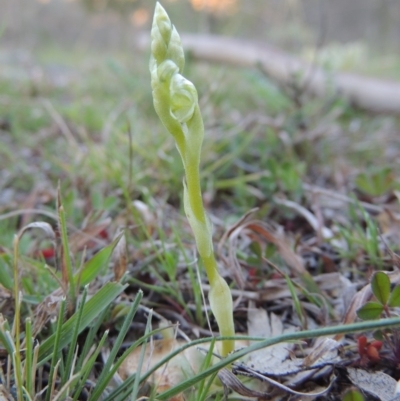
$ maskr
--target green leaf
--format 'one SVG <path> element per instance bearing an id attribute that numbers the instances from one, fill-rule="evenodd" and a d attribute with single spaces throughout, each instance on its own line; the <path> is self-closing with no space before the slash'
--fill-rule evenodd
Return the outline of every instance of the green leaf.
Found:
<path id="1" fill-rule="evenodd" d="M 396 285 L 398 286 L 395 286 L 390 296 L 390 298 L 388 304 L 391 307 L 399 307 L 400 305 L 400 285 Z"/>
<path id="2" fill-rule="evenodd" d="M 358 175 L 355 179 L 355 183 L 358 188 L 362 191 L 369 195 L 374 196 L 380 196 L 384 194 L 392 188 L 393 186 L 395 176 L 394 175 L 390 168 L 386 167 L 378 170 L 372 171 L 363 172 Z"/>
<path id="3" fill-rule="evenodd" d="M 386 273 L 382 272 L 376 272 L 373 276 L 371 281 L 371 285 L 372 291 L 375 296 L 379 302 L 383 305 L 386 305 L 388 301 L 390 294 L 390 280 Z"/>
<path id="4" fill-rule="evenodd" d="M 15 346 L 13 338 L 11 336 L 10 329 L 7 321 L 2 321 L 4 322 L 0 322 L 0 343 L 6 350 L 8 354 L 8 355 L 12 355 L 15 351 Z"/>
<path id="5" fill-rule="evenodd" d="M 375 340 L 382 341 L 385 339 L 384 335 L 383 330 L 377 330 L 373 332 L 373 337 Z"/>
<path id="6" fill-rule="evenodd" d="M 111 244 L 102 249 L 97 253 L 86 263 L 81 271 L 75 274 L 74 281 L 77 285 L 78 281 L 81 286 L 89 284 L 93 279 L 97 277 L 100 271 L 105 265 L 108 261 L 112 254 L 116 245 L 120 239 L 123 234 L 118 235 Z"/>
<path id="7" fill-rule="evenodd" d="M 360 392 L 359 390 L 354 389 L 349 391 L 344 395 L 343 400 L 344 401 L 364 401 L 364 397 L 363 396 Z"/>
<path id="8" fill-rule="evenodd" d="M 126 286 L 124 286 L 118 283 L 107 283 L 85 304 L 81 318 L 78 331 L 80 333 L 94 321 L 102 311 L 110 305 L 118 295 L 122 293 Z M 58 349 L 61 349 L 67 346 L 72 340 L 76 321 L 79 318 L 76 312 L 68 321 L 64 323 L 59 334 L 59 345 Z M 48 360 L 51 356 L 54 350 L 55 341 L 57 332 L 48 338 L 41 344 L 39 352 L 38 364 L 41 365 Z"/>
<path id="9" fill-rule="evenodd" d="M 357 314 L 360 319 L 367 320 L 375 319 L 379 318 L 383 310 L 383 305 L 377 302 L 369 302 L 364 305 L 364 306 L 357 310 Z"/>
<path id="10" fill-rule="evenodd" d="M 13 283 L 11 271 L 10 267 L 12 262 L 10 256 L 5 253 L 3 253 L 0 257 L 0 284 L 4 286 L 6 289 L 11 290 L 13 287 Z"/>

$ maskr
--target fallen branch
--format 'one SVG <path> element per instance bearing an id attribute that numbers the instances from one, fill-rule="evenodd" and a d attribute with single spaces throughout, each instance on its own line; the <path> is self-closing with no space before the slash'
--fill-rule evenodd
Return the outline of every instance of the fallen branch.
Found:
<path id="1" fill-rule="evenodd" d="M 188 35 L 182 35 L 182 42 L 185 50 L 189 52 L 194 59 L 230 64 L 239 67 L 259 67 L 269 76 L 281 85 L 292 87 L 294 83 L 305 91 L 317 96 L 323 96 L 336 94 L 345 98 L 353 105 L 370 112 L 389 114 L 400 114 L 400 82 L 395 81 L 371 78 L 349 73 L 327 73 L 322 69 L 286 53 L 267 44 L 251 41 L 219 36 Z M 149 47 L 148 40 L 141 38 L 138 42 L 139 47 L 143 49 Z"/>

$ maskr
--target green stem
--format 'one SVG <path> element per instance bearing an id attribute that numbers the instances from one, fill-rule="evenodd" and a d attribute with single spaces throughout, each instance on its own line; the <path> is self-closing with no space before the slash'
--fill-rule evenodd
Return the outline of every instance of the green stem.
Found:
<path id="1" fill-rule="evenodd" d="M 194 217 L 202 224 L 200 227 L 204 227 L 204 232 L 199 235 L 207 238 L 210 234 L 206 227 L 207 219 L 203 203 L 201 190 L 199 168 L 197 163 L 189 163 L 185 166 L 187 187 L 189 200 Z M 213 252 L 206 254 L 198 247 L 200 256 L 203 262 L 210 285 L 212 286 L 216 280 L 218 274 L 218 269 L 214 254 Z"/>
<path id="2" fill-rule="evenodd" d="M 190 204 L 193 213 L 195 218 L 201 223 L 206 223 L 206 217 L 204 209 L 201 191 L 200 180 L 199 167 L 197 163 L 190 162 L 185 164 L 186 180 L 187 186 Z"/>
<path id="3" fill-rule="evenodd" d="M 219 275 L 215 258 L 213 253 L 212 252 L 209 256 L 201 255 L 200 256 L 203 262 L 204 267 L 206 271 L 210 286 L 213 286 L 217 279 L 217 275 L 218 277 Z"/>

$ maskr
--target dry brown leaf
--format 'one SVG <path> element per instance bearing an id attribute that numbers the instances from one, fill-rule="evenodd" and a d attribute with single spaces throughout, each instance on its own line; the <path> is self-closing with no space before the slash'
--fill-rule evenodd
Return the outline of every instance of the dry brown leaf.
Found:
<path id="1" fill-rule="evenodd" d="M 390 236 L 398 238 L 400 237 L 400 219 L 393 212 L 388 209 L 384 209 L 376 218 L 381 232 L 385 237 Z"/>
<path id="2" fill-rule="evenodd" d="M 322 363 L 325 361 L 332 362 L 330 361 L 335 360 L 338 354 L 338 349 L 342 346 L 338 342 L 333 339 L 329 338 L 325 338 L 321 337 L 316 340 L 314 346 L 310 352 L 307 356 L 303 361 L 303 366 L 308 367 L 312 366 L 318 363 Z"/>
<path id="3" fill-rule="evenodd" d="M 156 218 L 155 214 L 152 212 L 147 204 L 139 200 L 134 200 L 132 203 L 135 208 L 139 214 L 148 232 L 151 234 L 156 226 L 157 219 Z"/>
<path id="4" fill-rule="evenodd" d="M 203 354 L 196 349 L 196 347 L 192 347 L 187 349 L 182 353 L 171 359 L 167 365 L 159 369 L 152 375 L 151 380 L 155 385 L 157 389 L 157 393 L 164 391 L 182 382 L 187 376 L 191 376 L 200 366 Z M 183 341 L 174 339 L 163 339 L 154 341 L 145 345 L 145 354 L 141 373 L 144 373 L 173 351 L 185 344 Z M 127 357 L 119 369 L 119 373 L 122 379 L 125 379 L 137 371 L 140 359 L 141 348 L 138 347 Z"/>
<path id="5" fill-rule="evenodd" d="M 59 313 L 60 304 L 62 299 L 65 295 L 65 292 L 60 288 L 58 288 L 45 298 L 41 303 L 36 306 L 34 314 L 35 317 L 32 332 L 33 337 L 36 337 L 41 331 L 44 326 L 52 319 L 56 318 Z"/>
<path id="6" fill-rule="evenodd" d="M 390 248 L 387 248 L 387 250 L 392 260 L 394 266 L 397 266 L 395 267 L 400 268 L 400 256 L 392 251 Z"/>
<path id="7" fill-rule="evenodd" d="M 56 238 L 55 232 L 54 231 L 51 225 L 46 222 L 42 222 L 40 221 L 38 222 L 33 222 L 25 226 L 19 231 L 18 235 L 18 239 L 20 239 L 24 235 L 27 230 L 34 228 L 38 228 L 42 230 L 46 235 L 48 237 L 53 240 Z"/>
<path id="8" fill-rule="evenodd" d="M 275 387 L 283 391 L 291 394 L 298 395 L 304 397 L 311 397 L 313 398 L 321 396 L 328 392 L 335 381 L 337 377 L 333 376 L 330 378 L 330 382 L 328 386 L 324 388 L 319 387 L 315 388 L 312 392 L 301 392 L 294 390 L 286 385 L 269 377 L 266 375 L 262 374 L 255 370 L 251 368 L 246 366 L 245 368 L 241 367 L 237 368 L 237 364 L 233 368 L 233 372 L 236 374 L 243 374 L 250 377 L 259 379 L 270 384 Z"/>
<path id="9" fill-rule="evenodd" d="M 287 379 L 285 383 L 291 387 L 296 387 L 312 379 L 324 378 L 329 377 L 333 369 L 333 365 L 338 363 L 341 361 L 341 357 L 338 352 L 341 346 L 339 342 L 329 338 L 318 338 L 311 350 L 304 350 L 309 353 L 302 361 L 302 366 L 303 370 L 297 373 L 293 376 Z"/>
<path id="10" fill-rule="evenodd" d="M 14 401 L 14 398 L 12 396 L 3 384 L 0 384 L 0 401 Z"/>
<path id="11" fill-rule="evenodd" d="M 316 233 L 321 234 L 323 239 L 330 239 L 334 237 L 332 230 L 324 226 L 322 226 L 314 214 L 304 207 L 297 203 L 289 200 L 276 197 L 274 197 L 274 202 L 275 202 L 293 210 L 294 210 L 306 219 L 309 224 L 314 230 Z"/>
<path id="12" fill-rule="evenodd" d="M 223 258 L 226 264 L 232 271 L 233 276 L 237 284 L 240 289 L 244 289 L 246 286 L 246 280 L 239 262 L 236 256 L 238 247 L 239 236 L 242 230 L 240 227 L 230 233 L 232 234 L 229 237 L 228 258 Z"/>
<path id="13" fill-rule="evenodd" d="M 255 210 L 252 210 L 244 216 L 224 234 L 218 246 L 219 254 L 229 268 L 233 269 L 232 273 L 240 289 L 244 289 L 246 285 L 247 279 L 244 275 L 239 262 L 236 256 L 237 249 L 239 245 L 239 237 L 247 238 L 247 242 L 254 241 L 258 242 L 263 246 L 267 242 L 274 244 L 277 248 L 278 252 L 287 264 L 297 276 L 308 274 L 305 268 L 303 261 L 291 248 L 285 238 L 274 229 L 263 222 L 258 220 L 248 220 Z M 223 256 L 223 245 L 228 240 L 228 256 Z"/>
<path id="14" fill-rule="evenodd" d="M 259 210 L 258 208 L 253 208 L 244 214 L 235 224 L 228 228 L 228 229 L 223 235 L 220 242 L 219 246 L 225 242 L 227 238 L 231 235 L 233 231 L 240 227 L 253 216 L 253 214 Z"/>
<path id="15" fill-rule="evenodd" d="M 125 273 L 127 269 L 127 256 L 126 243 L 126 239 L 124 234 L 122 234 L 118 242 L 115 247 L 112 258 L 113 260 L 113 265 L 114 277 L 115 281 L 119 281 Z"/>
<path id="16" fill-rule="evenodd" d="M 388 375 L 383 372 L 377 372 L 371 373 L 366 371 L 362 369 L 357 369 L 349 367 L 347 370 L 348 376 L 352 383 L 364 392 L 366 392 L 378 398 L 382 401 L 391 401 L 395 397 L 396 393 L 397 383 L 395 379 Z"/>
<path id="17" fill-rule="evenodd" d="M 160 393 L 169 389 L 177 385 L 189 377 L 193 376 L 199 372 L 202 363 L 205 355 L 194 346 L 184 350 L 184 351 L 170 360 L 168 364 L 164 365 L 153 374 L 150 379 L 156 388 L 156 392 Z M 142 374 L 147 371 L 165 357 L 186 343 L 182 340 L 170 339 L 155 340 L 145 345 L 145 354 L 142 367 Z M 140 358 L 141 348 L 138 347 L 128 356 L 122 364 L 119 370 L 119 376 L 124 380 L 138 370 Z M 236 347 L 243 347 L 249 344 L 244 341 L 236 341 Z M 201 348 L 209 351 L 210 343 L 202 344 Z M 182 393 L 172 400 L 179 401 L 184 400 Z"/>
<path id="18" fill-rule="evenodd" d="M 291 296 L 290 290 L 288 289 L 286 280 L 278 278 L 277 279 L 266 281 L 263 288 L 260 292 L 259 299 L 263 301 L 272 301 L 277 300 L 283 298 L 290 298 Z M 339 273 L 328 273 L 315 276 L 313 278 L 318 287 L 321 291 L 325 291 L 336 292 L 337 296 L 340 297 L 342 296 L 341 290 L 345 288 L 342 281 L 342 275 Z M 292 279 L 296 283 L 301 284 L 300 280 L 296 278 Z"/>
<path id="19" fill-rule="evenodd" d="M 294 346 L 294 343 L 279 343 L 255 352 L 248 355 L 246 364 L 250 366 L 255 370 L 262 374 L 268 374 L 276 376 L 287 374 L 293 370 L 298 371 L 301 364 L 301 361 L 290 358 L 290 353 Z M 268 316 L 266 310 L 261 308 L 255 308 L 251 304 L 248 309 L 248 335 L 250 336 L 270 338 L 279 336 L 285 333 L 293 332 L 296 329 L 293 327 L 284 329 L 281 319 L 273 313 Z"/>
<path id="20" fill-rule="evenodd" d="M 265 239 L 269 242 L 273 243 L 277 248 L 279 253 L 284 260 L 296 275 L 301 275 L 307 273 L 304 264 L 302 260 L 291 248 L 286 239 L 277 233 L 272 231 L 266 224 L 260 221 L 252 221 L 247 224 L 247 228 L 248 228 L 258 233 Z"/>
<path id="21" fill-rule="evenodd" d="M 268 397 L 269 399 L 270 393 L 266 392 L 262 392 L 251 388 L 246 386 L 229 370 L 224 368 L 218 372 L 218 378 L 220 379 L 224 386 L 243 396 L 247 397 L 251 397 L 255 398 L 255 397 L 263 399 Z"/>
<path id="22" fill-rule="evenodd" d="M 332 365 L 340 361 L 340 357 L 338 351 L 340 344 L 331 339 L 326 338 L 317 340 L 312 348 L 304 351 L 309 354 L 304 358 L 294 357 L 294 343 L 279 343 L 250 354 L 245 363 L 235 363 L 232 371 L 236 374 L 241 374 L 262 380 L 284 391 L 294 394 L 312 397 L 324 394 L 328 391 L 335 378 L 332 378 L 328 387 L 311 393 L 303 394 L 295 391 L 292 389 L 317 376 L 322 376 L 325 378 L 331 375 L 332 369 Z M 248 334 L 251 336 L 262 336 L 268 338 L 277 337 L 287 332 L 293 331 L 294 328 L 284 329 L 281 319 L 272 313 L 268 316 L 265 310 L 253 308 L 251 304 L 248 311 Z M 280 378 L 279 383 L 272 378 Z"/>
<path id="23" fill-rule="evenodd" d="M 101 236 L 105 231 L 111 223 L 111 218 L 107 218 L 100 222 L 91 222 L 81 229 L 73 233 L 69 237 L 69 246 L 71 254 L 74 254 L 86 248 L 91 248 L 97 244 L 104 245 L 104 239 L 102 240 Z"/>
<path id="24" fill-rule="evenodd" d="M 236 251 L 238 247 L 238 240 L 243 227 L 246 221 L 250 219 L 254 213 L 259 209 L 255 208 L 249 211 L 245 214 L 233 225 L 224 233 L 218 245 L 218 253 L 220 257 L 228 268 L 233 269 L 233 276 L 237 284 L 240 289 L 244 289 L 245 287 L 246 280 L 244 276 L 239 262 L 236 256 Z M 223 244 L 228 240 L 229 245 L 228 248 L 228 255 L 229 256 L 225 257 L 223 251 Z"/>

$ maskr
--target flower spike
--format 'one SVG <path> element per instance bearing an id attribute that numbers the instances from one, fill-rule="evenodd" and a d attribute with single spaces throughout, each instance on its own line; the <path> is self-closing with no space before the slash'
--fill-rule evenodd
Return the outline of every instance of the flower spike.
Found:
<path id="1" fill-rule="evenodd" d="M 198 95 L 195 86 L 182 75 L 184 64 L 184 54 L 179 35 L 162 6 L 157 2 L 154 15 L 151 33 L 151 49 L 150 68 L 154 107 L 161 121 L 174 138 L 185 168 L 184 193 L 184 209 L 190 225 L 194 234 L 198 251 L 203 263 L 210 285 L 209 299 L 211 308 L 219 327 L 221 336 L 234 336 L 233 309 L 232 297 L 228 284 L 219 274 L 213 249 L 211 225 L 204 210 L 201 192 L 199 170 L 202 141 L 204 137 L 204 127 L 198 103 Z M 234 349 L 234 340 L 222 341 L 222 355 L 225 356 Z"/>

